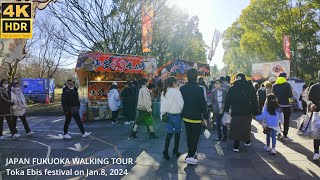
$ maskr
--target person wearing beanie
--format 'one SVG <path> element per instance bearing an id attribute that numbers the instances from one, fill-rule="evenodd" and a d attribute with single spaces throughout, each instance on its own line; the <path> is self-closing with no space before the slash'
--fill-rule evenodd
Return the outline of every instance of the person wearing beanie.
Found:
<path id="1" fill-rule="evenodd" d="M 276 82 L 276 78 L 275 77 L 271 77 L 267 80 L 272 84 L 274 84 Z"/>
<path id="2" fill-rule="evenodd" d="M 310 111 L 313 112 L 320 112 L 320 69 L 318 72 L 318 78 L 319 82 L 313 85 L 310 89 L 308 97 L 308 106 Z M 320 143 L 320 139 L 314 139 L 314 155 L 313 160 L 319 160 L 320 158 L 319 149 Z"/>
<path id="3" fill-rule="evenodd" d="M 234 82 L 234 86 L 231 87 L 227 93 L 224 109 L 224 113 L 228 113 L 231 108 L 231 114 L 232 118 L 230 126 L 230 132 L 229 137 L 234 140 L 234 149 L 233 147 L 234 152 L 239 152 L 240 141 L 245 141 L 245 146 L 249 147 L 252 144 L 250 140 L 252 115 L 256 115 L 259 114 L 258 109 L 258 103 L 256 95 L 255 90 L 251 83 L 247 81 L 245 75 L 242 73 L 238 73 L 236 76 L 236 81 Z"/>
<path id="4" fill-rule="evenodd" d="M 283 139 L 288 141 L 292 141 L 292 139 L 288 137 L 288 133 L 290 125 L 291 107 L 290 102 L 289 104 L 289 99 L 293 97 L 292 89 L 290 84 L 287 82 L 287 78 L 286 80 L 287 74 L 285 73 L 280 73 L 278 78 L 277 78 L 276 82 L 273 86 L 272 90 L 273 94 L 277 97 L 278 100 L 283 113 L 284 113 L 284 124 Z"/>

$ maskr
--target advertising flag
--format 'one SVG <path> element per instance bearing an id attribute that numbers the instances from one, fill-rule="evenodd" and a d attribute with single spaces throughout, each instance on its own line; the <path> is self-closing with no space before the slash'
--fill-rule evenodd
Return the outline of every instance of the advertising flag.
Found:
<path id="1" fill-rule="evenodd" d="M 152 25 L 154 11 L 152 5 L 149 1 L 144 1 L 144 3 L 142 9 L 142 52 L 151 52 L 152 36 L 152 30 L 153 32 Z"/>
<path id="2" fill-rule="evenodd" d="M 289 60 L 291 59 L 290 48 L 290 36 L 286 35 L 283 37 L 283 43 L 284 53 L 287 59 Z"/>

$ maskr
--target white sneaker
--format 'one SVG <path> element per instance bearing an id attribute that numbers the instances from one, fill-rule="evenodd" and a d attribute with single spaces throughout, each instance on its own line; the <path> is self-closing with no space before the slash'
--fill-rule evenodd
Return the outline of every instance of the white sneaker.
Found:
<path id="1" fill-rule="evenodd" d="M 286 141 L 292 142 L 294 140 L 288 137 L 283 137 L 283 140 Z"/>
<path id="2" fill-rule="evenodd" d="M 185 161 L 186 163 L 195 165 L 198 164 L 198 160 L 192 157 L 186 157 Z"/>
<path id="3" fill-rule="evenodd" d="M 320 158 L 320 154 L 319 153 L 315 153 L 313 157 L 313 160 L 319 160 Z"/>
<path id="4" fill-rule="evenodd" d="M 16 139 L 19 138 L 21 135 L 17 133 L 13 135 L 13 139 Z"/>
<path id="5" fill-rule="evenodd" d="M 112 121 L 112 124 L 118 124 L 117 120 L 116 122 L 114 122 Z"/>
<path id="6" fill-rule="evenodd" d="M 131 124 L 134 124 L 136 122 L 134 121 L 130 121 Z"/>
<path id="7" fill-rule="evenodd" d="M 92 132 L 86 132 L 81 136 L 84 138 L 89 136 Z"/>
<path id="8" fill-rule="evenodd" d="M 62 136 L 64 137 L 62 138 L 67 139 L 71 139 L 72 137 L 68 134 L 66 134 Z"/>
<path id="9" fill-rule="evenodd" d="M 0 140 L 5 139 L 5 136 L 0 136 Z"/>
<path id="10" fill-rule="evenodd" d="M 251 140 L 249 143 L 245 143 L 246 148 L 247 147 L 250 147 L 252 144 Z"/>
<path id="11" fill-rule="evenodd" d="M 265 145 L 264 148 L 265 150 L 270 152 L 271 150 L 270 146 Z"/>
<path id="12" fill-rule="evenodd" d="M 35 133 L 32 131 L 31 131 L 27 133 L 27 136 L 31 136 Z"/>
<path id="13" fill-rule="evenodd" d="M 239 149 L 233 149 L 234 152 L 239 152 Z"/>
<path id="14" fill-rule="evenodd" d="M 130 125 L 130 122 L 129 121 L 125 121 L 124 124 L 126 125 Z"/>
<path id="15" fill-rule="evenodd" d="M 275 148 L 272 148 L 271 153 L 272 154 L 276 154 L 277 153 Z"/>

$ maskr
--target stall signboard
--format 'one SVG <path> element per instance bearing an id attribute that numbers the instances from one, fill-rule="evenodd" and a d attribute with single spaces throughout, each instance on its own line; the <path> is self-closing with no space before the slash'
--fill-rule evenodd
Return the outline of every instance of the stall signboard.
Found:
<path id="1" fill-rule="evenodd" d="M 198 70 L 199 74 L 199 76 L 203 76 L 205 77 L 210 76 L 210 72 L 209 65 L 195 62 L 178 59 L 171 61 L 166 64 L 157 70 L 161 76 L 161 79 L 162 81 L 166 79 L 170 76 L 174 76 L 178 79 L 185 79 L 186 77 L 186 73 L 189 69 L 194 68 L 195 68 Z"/>
<path id="2" fill-rule="evenodd" d="M 157 59 L 150 57 L 135 56 L 127 55 L 112 54 L 97 52 L 86 52 L 88 53 L 83 53 L 79 55 L 77 63 L 77 69 L 80 69 L 83 65 L 84 64 L 91 64 L 92 66 L 92 70 L 96 72 L 109 72 L 126 73 L 139 74 L 143 74 L 149 77 L 153 76 L 154 78 L 157 67 L 156 60 Z"/>
<path id="3" fill-rule="evenodd" d="M 290 61 L 286 60 L 282 60 L 284 61 L 280 61 L 268 62 L 262 63 L 252 64 L 252 79 L 253 81 L 266 80 L 270 77 L 275 76 L 273 77 L 277 77 L 280 73 L 285 72 L 289 78 L 290 74 Z"/>
<path id="4" fill-rule="evenodd" d="M 88 86 L 88 96 L 90 100 L 99 99 L 107 99 L 107 95 L 110 89 L 112 84 L 111 83 L 99 82 L 90 82 Z M 121 91 L 123 89 L 124 83 L 118 82 L 118 89 Z"/>
<path id="5" fill-rule="evenodd" d="M 89 83 L 88 89 L 88 93 L 89 99 L 106 99 L 107 97 L 108 92 L 111 86 L 111 84 L 109 83 L 103 83 L 96 82 L 92 83 Z"/>

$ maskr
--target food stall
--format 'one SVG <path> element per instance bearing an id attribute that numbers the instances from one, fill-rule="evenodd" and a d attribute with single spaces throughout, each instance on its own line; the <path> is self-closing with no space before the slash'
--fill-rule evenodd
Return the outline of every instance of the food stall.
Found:
<path id="1" fill-rule="evenodd" d="M 108 106 L 107 94 L 113 82 L 117 82 L 120 92 L 123 88 L 125 83 L 129 80 L 137 80 L 145 77 L 150 79 L 154 77 L 157 67 L 155 58 L 149 57 L 126 55 L 115 54 L 96 52 L 82 52 L 78 58 L 76 68 L 79 86 L 79 94 L 81 101 L 80 113 L 83 121 L 86 120 L 103 120 L 111 118 L 111 112 Z"/>
<path id="2" fill-rule="evenodd" d="M 161 78 L 161 80 L 162 82 L 170 76 L 172 76 L 176 77 L 179 81 L 180 84 L 187 82 L 187 76 L 186 74 L 188 70 L 192 68 L 196 68 L 198 70 L 199 74 L 200 77 L 204 77 L 205 78 L 210 76 L 210 69 L 208 64 L 204 64 L 190 61 L 180 59 L 177 59 L 170 61 L 158 69 L 158 73 L 157 73 Z"/>

